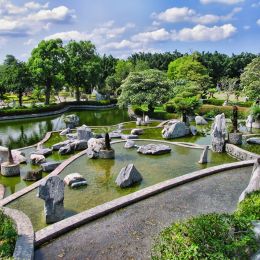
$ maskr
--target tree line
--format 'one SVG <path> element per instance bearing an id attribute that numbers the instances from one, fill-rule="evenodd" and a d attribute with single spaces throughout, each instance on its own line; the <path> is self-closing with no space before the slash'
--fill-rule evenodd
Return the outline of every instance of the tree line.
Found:
<path id="1" fill-rule="evenodd" d="M 0 66 L 0 95 L 11 92 L 17 94 L 20 106 L 22 106 L 24 92 L 37 91 L 44 93 L 46 105 L 50 104 L 51 93 L 57 93 L 65 88 L 70 91 L 75 93 L 76 100 L 79 102 L 83 93 L 89 94 L 95 87 L 101 94 L 112 95 L 120 95 L 121 103 L 132 101 L 127 99 L 125 93 L 126 85 L 130 87 L 129 95 L 133 94 L 134 85 L 139 81 L 140 84 L 136 86 L 138 91 L 142 90 L 145 94 L 134 103 L 139 103 L 140 100 L 146 101 L 148 99 L 154 100 L 156 96 L 152 91 L 154 84 L 159 88 L 157 95 L 169 94 L 169 91 L 174 95 L 186 97 L 194 96 L 198 91 L 202 96 L 210 93 L 214 93 L 216 86 L 231 91 L 237 91 L 237 94 L 241 93 L 241 78 L 246 79 L 248 85 L 255 87 L 255 83 L 250 82 L 250 77 L 241 77 L 246 68 L 254 60 L 260 57 L 259 55 L 248 53 L 234 54 L 230 56 L 217 52 L 212 53 L 208 52 L 195 52 L 191 54 L 183 54 L 177 51 L 161 53 L 135 53 L 125 60 L 115 58 L 110 55 L 99 55 L 94 44 L 89 41 L 71 41 L 65 45 L 60 39 L 55 39 L 51 40 L 43 40 L 33 49 L 29 58 L 26 62 L 20 61 L 12 55 L 7 55 L 4 61 Z M 257 94 L 258 90 L 254 90 L 255 93 L 249 98 L 255 98 Z M 165 87 L 165 81 L 172 87 Z M 141 82 L 146 86 L 140 86 Z M 165 97 L 160 99 L 164 101 Z M 154 78 L 154 83 L 151 83 Z"/>

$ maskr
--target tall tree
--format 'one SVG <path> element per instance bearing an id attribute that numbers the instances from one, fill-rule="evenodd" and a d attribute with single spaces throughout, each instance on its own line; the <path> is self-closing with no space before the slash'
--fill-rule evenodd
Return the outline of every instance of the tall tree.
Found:
<path id="1" fill-rule="evenodd" d="M 260 57 L 258 57 L 254 59 L 253 60 L 250 64 L 249 63 L 246 67 L 242 75 L 241 76 L 241 84 L 244 88 L 244 90 L 246 94 L 249 98 L 253 100 L 256 99 L 260 99 Z"/>
<path id="2" fill-rule="evenodd" d="M 97 79 L 100 66 L 100 61 L 96 53 L 96 49 L 94 44 L 89 41 L 82 41 L 78 42 L 74 41 L 70 41 L 65 47 L 66 52 L 68 57 L 66 67 L 66 78 L 69 85 L 75 87 L 76 96 L 76 100 L 80 102 L 80 94 L 82 88 L 87 92 L 97 83 Z"/>
<path id="3" fill-rule="evenodd" d="M 171 90 L 172 86 L 168 79 L 167 80 L 167 75 L 163 72 L 156 70 L 151 69 L 139 72 L 131 72 L 124 82 L 120 87 L 121 93 L 118 99 L 118 102 L 121 106 L 129 104 L 136 105 L 141 105 L 146 104 L 150 112 L 153 112 L 155 106 L 160 105 L 168 101 L 171 97 Z"/>
<path id="4" fill-rule="evenodd" d="M 22 98 L 25 91 L 31 90 L 32 86 L 31 74 L 30 73 L 27 64 L 21 61 L 17 60 L 14 56 L 8 54 L 4 62 L 4 67 L 2 77 L 3 77 L 3 81 L 9 91 L 11 91 L 17 94 L 19 102 L 19 105 L 22 106 Z"/>
<path id="5" fill-rule="evenodd" d="M 50 102 L 50 97 L 52 88 L 56 86 L 60 86 L 60 81 L 64 79 L 64 74 L 66 55 L 65 51 L 63 47 L 62 39 L 54 39 L 52 40 L 44 40 L 39 43 L 37 47 L 33 49 L 31 56 L 29 60 L 29 67 L 32 74 L 37 83 L 45 88 L 45 103 L 47 106 Z"/>

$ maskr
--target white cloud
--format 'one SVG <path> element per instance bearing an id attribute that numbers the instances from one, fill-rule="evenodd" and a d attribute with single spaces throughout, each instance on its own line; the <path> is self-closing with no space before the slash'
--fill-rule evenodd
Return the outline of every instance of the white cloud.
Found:
<path id="1" fill-rule="evenodd" d="M 212 14 L 207 14 L 203 15 L 198 13 L 193 9 L 191 9 L 187 7 L 175 7 L 168 9 L 158 14 L 154 13 L 153 12 L 152 17 L 160 21 L 173 23 L 184 22 L 192 22 L 198 24 L 209 24 L 216 23 L 222 21 L 227 21 L 232 19 L 234 15 L 242 10 L 242 8 L 234 8 L 231 12 L 226 15 L 220 16 Z"/>
<path id="2" fill-rule="evenodd" d="M 133 36 L 132 35 L 132 40 L 134 41 L 143 42 L 160 41 L 164 41 L 169 39 L 170 37 L 170 33 L 163 28 L 153 31 L 140 33 Z"/>
<path id="3" fill-rule="evenodd" d="M 258 23 L 256 24 L 260 26 L 260 19 L 258 19 L 256 23 Z"/>
<path id="4" fill-rule="evenodd" d="M 48 8 L 49 4 L 47 1 L 47 3 L 42 5 L 39 3 L 31 1 L 32 2 L 28 2 L 24 4 L 24 6 L 25 8 L 35 10 L 40 9 L 44 9 Z"/>
<path id="5" fill-rule="evenodd" d="M 124 39 L 124 40 L 117 42 L 111 42 L 106 44 L 102 46 L 102 49 L 111 49 L 109 50 L 114 49 L 116 50 L 121 49 L 135 49 L 141 47 L 141 43 L 137 42 L 135 42 L 127 40 Z"/>
<path id="6" fill-rule="evenodd" d="M 230 5 L 237 4 L 245 1 L 243 0 L 200 0 L 201 3 L 204 4 L 218 3 L 223 4 Z"/>
<path id="7" fill-rule="evenodd" d="M 202 25 L 196 25 L 195 27 L 191 28 L 184 28 L 177 32 L 178 31 L 173 31 L 172 39 L 176 41 L 218 41 L 226 39 L 230 37 L 236 33 L 237 29 L 231 24 L 226 24 L 222 26 L 217 26 L 209 27 Z"/>
<path id="8" fill-rule="evenodd" d="M 67 41 L 72 40 L 79 41 L 90 40 L 92 36 L 93 35 L 87 35 L 89 34 L 82 33 L 78 31 L 69 31 L 65 32 L 61 32 L 54 34 L 51 35 L 45 38 L 45 40 L 56 39 L 58 38 L 64 40 L 62 41 Z"/>

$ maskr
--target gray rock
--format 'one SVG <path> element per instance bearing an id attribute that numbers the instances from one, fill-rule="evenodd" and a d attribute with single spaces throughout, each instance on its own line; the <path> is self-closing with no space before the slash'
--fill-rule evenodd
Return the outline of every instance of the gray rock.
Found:
<path id="1" fill-rule="evenodd" d="M 197 134 L 197 130 L 195 126 L 190 126 L 190 131 L 193 136 L 196 136 Z"/>
<path id="2" fill-rule="evenodd" d="M 30 162 L 34 165 L 41 164 L 47 161 L 46 160 L 46 159 L 44 155 L 35 154 L 31 154 L 30 157 Z"/>
<path id="3" fill-rule="evenodd" d="M 65 116 L 64 121 L 67 127 L 68 128 L 72 129 L 79 125 L 79 117 L 77 115 L 73 114 Z"/>
<path id="4" fill-rule="evenodd" d="M 64 179 L 64 183 L 67 185 L 72 187 L 72 185 L 77 183 L 81 183 L 80 186 L 85 185 L 87 185 L 86 179 L 81 175 L 78 173 L 74 173 L 67 175 Z"/>
<path id="5" fill-rule="evenodd" d="M 77 129 L 77 136 L 79 140 L 85 140 L 87 141 L 93 137 L 93 134 L 90 128 L 84 125 L 78 128 Z"/>
<path id="6" fill-rule="evenodd" d="M 240 202 L 245 199 L 246 195 L 251 193 L 255 191 L 260 191 L 260 158 L 258 158 L 255 163 L 253 169 L 251 177 L 248 185 L 239 198 L 239 202 Z"/>
<path id="7" fill-rule="evenodd" d="M 46 162 L 41 164 L 41 166 L 44 172 L 51 172 L 57 168 L 61 163 L 62 162 L 56 162 L 52 161 L 54 162 Z"/>
<path id="8" fill-rule="evenodd" d="M 163 138 L 168 139 L 172 139 L 185 136 L 190 134 L 190 130 L 188 126 L 183 122 L 181 122 L 177 120 L 172 120 L 167 123 L 167 125 L 165 125 L 163 131 L 162 129 L 162 134 Z"/>
<path id="9" fill-rule="evenodd" d="M 114 159 L 115 157 L 115 153 L 114 149 L 106 150 L 101 149 L 98 154 L 98 157 L 101 159 Z"/>
<path id="10" fill-rule="evenodd" d="M 84 186 L 87 186 L 88 185 L 86 180 L 84 181 L 79 181 L 71 184 L 71 188 L 76 188 Z"/>
<path id="11" fill-rule="evenodd" d="M 130 187 L 135 184 L 141 182 L 143 178 L 142 177 L 138 170 L 137 170 L 133 164 L 128 164 L 126 167 L 122 168 L 118 176 L 117 175 L 116 183 L 119 187 L 124 188 Z"/>
<path id="12" fill-rule="evenodd" d="M 84 150 L 88 148 L 88 142 L 85 140 L 77 140 L 73 141 L 70 145 L 72 150 L 76 151 L 80 151 Z"/>
<path id="13" fill-rule="evenodd" d="M 150 123 L 150 119 L 148 115 L 146 115 L 144 119 L 144 121 L 147 125 L 148 124 Z"/>
<path id="14" fill-rule="evenodd" d="M 135 128 L 137 129 L 132 129 L 131 131 L 131 135 L 139 135 L 143 134 L 144 130 L 142 129 Z"/>
<path id="15" fill-rule="evenodd" d="M 119 131 L 114 131 L 109 133 L 109 137 L 112 139 L 113 138 L 121 138 L 121 134 L 122 135 Z M 104 137 L 103 135 L 102 137 Z"/>
<path id="16" fill-rule="evenodd" d="M 71 129 L 69 128 L 67 128 L 65 129 L 60 132 L 60 136 L 65 136 L 71 132 Z"/>
<path id="17" fill-rule="evenodd" d="M 128 149 L 136 147 L 135 146 L 135 142 L 132 140 L 127 140 L 127 141 L 124 146 L 124 148 Z"/>
<path id="18" fill-rule="evenodd" d="M 53 145 L 52 148 L 53 150 L 57 151 L 62 147 L 67 145 L 71 143 L 71 141 L 70 140 L 66 140 L 66 141 L 61 142 Z"/>
<path id="19" fill-rule="evenodd" d="M 260 145 L 260 138 L 252 137 L 254 138 L 251 138 L 247 139 L 247 143 L 252 144 L 256 144 Z"/>
<path id="20" fill-rule="evenodd" d="M 139 147 L 137 151 L 139 153 L 147 155 L 157 155 L 169 153 L 171 152 L 171 148 L 169 146 L 161 144 L 147 144 L 149 145 L 144 145 Z"/>
<path id="21" fill-rule="evenodd" d="M 136 124 L 137 126 L 141 126 L 142 124 L 142 119 L 141 118 L 137 118 L 136 120 Z"/>
<path id="22" fill-rule="evenodd" d="M 88 140 L 88 148 L 96 152 L 99 152 L 100 150 L 105 148 L 105 140 L 103 138 L 101 139 L 92 138 Z"/>
<path id="23" fill-rule="evenodd" d="M 71 140 L 69 141 L 77 140 L 78 136 L 77 137 L 77 133 L 72 134 L 71 132 L 70 134 L 66 134 L 67 139 Z"/>
<path id="24" fill-rule="evenodd" d="M 26 162 L 26 158 L 22 152 L 17 150 L 13 150 L 11 151 L 13 158 L 14 162 L 18 164 L 20 163 L 24 163 Z M 8 160 L 9 155 L 8 154 L 8 148 L 6 147 L 0 146 L 0 163 L 7 162 Z"/>
<path id="25" fill-rule="evenodd" d="M 130 134 L 131 135 L 123 134 L 121 135 L 121 139 L 125 140 L 132 139 L 138 139 L 139 138 L 138 135 L 134 135 Z"/>
<path id="26" fill-rule="evenodd" d="M 224 151 L 225 142 L 226 132 L 227 134 L 226 127 L 226 122 L 224 113 L 216 116 L 214 122 L 212 126 L 212 130 L 211 134 L 212 140 L 212 149 L 215 153 L 216 152 L 220 153 Z"/>
<path id="27" fill-rule="evenodd" d="M 51 224 L 59 221 L 63 219 L 64 217 L 64 183 L 58 176 L 54 176 L 49 178 L 39 186 L 38 192 L 37 196 L 42 199 L 44 200 L 45 204 L 44 206 L 46 222 L 47 224 Z"/>
<path id="28" fill-rule="evenodd" d="M 35 154 L 46 156 L 51 155 L 53 151 L 51 150 L 53 149 L 47 148 L 41 148 L 43 149 L 39 149 L 32 153 Z"/>
<path id="29" fill-rule="evenodd" d="M 93 150 L 90 148 L 89 147 L 86 151 L 86 154 L 88 158 L 93 159 L 97 159 L 99 156 L 99 152 L 97 152 Z"/>
<path id="30" fill-rule="evenodd" d="M 41 179 L 42 179 L 42 171 L 43 173 L 42 169 L 37 169 L 39 170 L 34 170 L 28 171 L 24 177 L 23 176 L 23 180 L 28 181 L 37 181 Z"/>
<path id="31" fill-rule="evenodd" d="M 205 125 L 209 123 L 201 116 L 196 116 L 195 119 L 196 125 Z"/>
<path id="32" fill-rule="evenodd" d="M 61 147 L 58 152 L 60 155 L 64 155 L 72 153 L 73 151 L 71 148 L 70 144 L 69 144 L 65 146 L 63 146 Z"/>
<path id="33" fill-rule="evenodd" d="M 206 146 L 203 151 L 200 158 L 199 162 L 200 164 L 204 164 L 208 163 L 208 154 L 209 146 Z"/>

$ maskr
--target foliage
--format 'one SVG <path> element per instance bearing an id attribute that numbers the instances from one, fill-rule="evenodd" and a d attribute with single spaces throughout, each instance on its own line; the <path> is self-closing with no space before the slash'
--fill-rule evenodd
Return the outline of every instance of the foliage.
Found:
<path id="1" fill-rule="evenodd" d="M 260 119 L 260 106 L 259 105 L 256 105 L 252 106 L 250 110 L 254 118 L 258 120 Z"/>
<path id="2" fill-rule="evenodd" d="M 178 222 L 163 230 L 155 242 L 152 254 L 152 259 L 232 259 L 248 259 L 252 253 L 256 251 L 257 247 L 257 243 L 252 230 L 251 231 L 252 225 L 243 219 L 239 219 L 232 215 L 212 213 L 195 217 L 183 222 Z"/>
<path id="3" fill-rule="evenodd" d="M 240 80 L 246 94 L 249 98 L 253 100 L 259 98 L 260 98 L 260 57 L 256 57 L 258 58 L 253 59 L 253 61 L 245 67 L 244 71 L 241 75 Z"/>
<path id="4" fill-rule="evenodd" d="M 231 94 L 235 93 L 235 91 L 239 90 L 239 85 L 238 83 L 239 79 L 237 78 L 232 78 L 224 77 L 220 79 L 220 83 L 222 90 L 224 90 L 226 94 L 226 101 L 229 102 L 229 98 Z"/>
<path id="5" fill-rule="evenodd" d="M 121 107 L 128 104 L 137 105 L 147 104 L 150 110 L 157 105 L 165 103 L 171 96 L 171 89 L 172 87 L 166 76 L 162 71 L 150 69 L 151 70 L 147 70 L 138 72 L 132 72 L 120 87 L 121 93 L 118 99 L 118 103 Z"/>
<path id="6" fill-rule="evenodd" d="M 225 100 L 213 98 L 209 99 L 207 99 L 203 100 L 203 104 L 209 104 L 217 106 L 222 106 L 225 101 Z M 230 106 L 231 105 L 234 105 L 242 107 L 251 107 L 253 103 L 252 101 L 240 102 L 242 101 L 235 102 L 229 101 Z"/>
<path id="7" fill-rule="evenodd" d="M 15 226 L 12 220 L 3 213 L 1 209 L 0 211 L 0 224 L 1 222 L 0 229 L 0 258 L 2 259 L 7 258 L 12 256 L 14 250 L 17 237 L 17 232 L 15 228 Z"/>
<path id="8" fill-rule="evenodd" d="M 45 86 L 45 103 L 47 106 L 50 102 L 50 98 L 52 87 L 60 87 L 64 81 L 64 77 L 66 54 L 63 45 L 62 40 L 58 39 L 54 39 L 56 40 L 41 41 L 36 48 L 33 49 L 31 56 L 29 59 L 29 68 L 36 83 L 40 86 Z"/>

